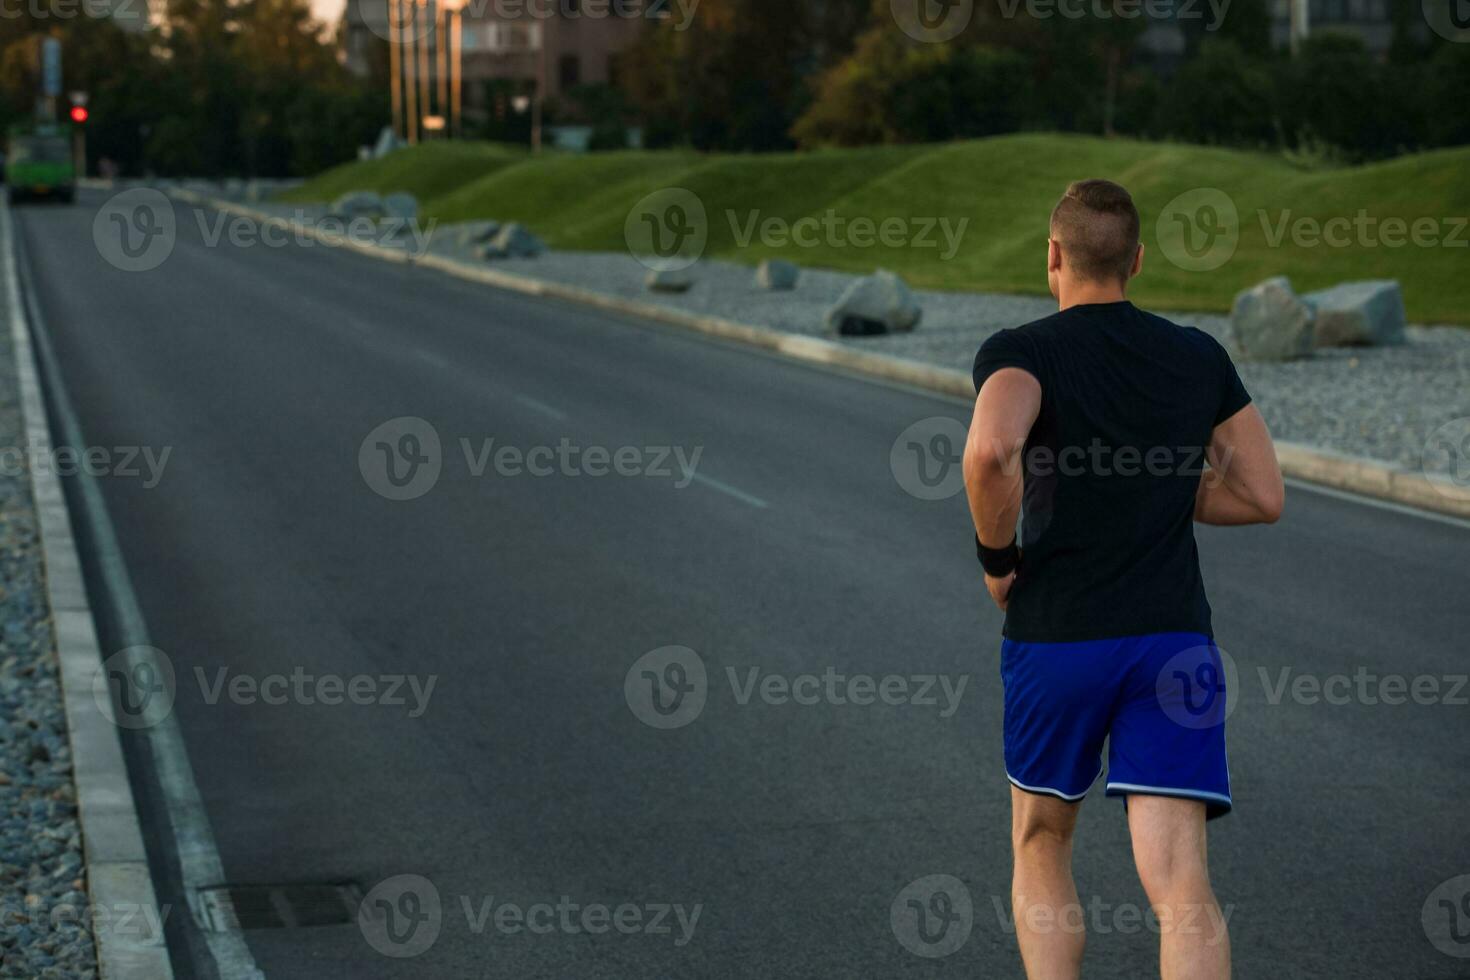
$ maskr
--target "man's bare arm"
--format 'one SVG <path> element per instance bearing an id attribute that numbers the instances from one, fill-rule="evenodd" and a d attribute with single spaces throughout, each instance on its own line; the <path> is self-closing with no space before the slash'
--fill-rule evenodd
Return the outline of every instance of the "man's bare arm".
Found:
<path id="1" fill-rule="evenodd" d="M 1022 449 L 1041 408 L 1041 386 L 1034 376 L 1019 368 L 1003 368 L 987 378 L 976 400 L 963 463 L 965 483 L 974 526 L 982 544 L 990 548 L 1002 548 L 1012 542 L 1021 507 L 1023 483 Z M 1002 579 L 985 578 L 992 596 L 1002 610 L 1006 606 L 1014 573 Z"/>
<path id="2" fill-rule="evenodd" d="M 1284 508 L 1284 485 L 1271 438 L 1264 420 L 1254 405 L 1249 405 L 1215 428 L 1208 451 L 1211 469 L 1202 477 L 1196 499 L 1195 520 L 1201 523 L 1225 526 L 1277 522 Z"/>

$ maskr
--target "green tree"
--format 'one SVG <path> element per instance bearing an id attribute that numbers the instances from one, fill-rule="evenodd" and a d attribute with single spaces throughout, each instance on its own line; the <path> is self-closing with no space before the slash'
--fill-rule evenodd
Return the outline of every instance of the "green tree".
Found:
<path id="1" fill-rule="evenodd" d="M 1191 8 L 1196 15 L 1176 21 L 1185 33 L 1188 52 L 1191 58 L 1212 41 L 1232 41 L 1243 51 L 1265 57 L 1271 50 L 1272 21 L 1269 0 L 1230 0 L 1229 6 L 1223 6 L 1217 19 L 1210 4 L 1200 2 Z"/>
<path id="2" fill-rule="evenodd" d="M 1448 146 L 1470 144 L 1470 114 L 1464 110 L 1465 95 L 1470 92 L 1470 45 L 1457 43 L 1445 42 L 1434 55 L 1425 76 L 1419 103 L 1425 113 L 1425 128 L 1426 142 L 1438 146 Z"/>
<path id="3" fill-rule="evenodd" d="M 691 22 L 682 28 L 673 17 L 646 33 L 622 60 L 627 87 L 643 121 L 649 146 L 676 141 L 711 150 L 774 150 L 790 147 L 789 127 L 809 100 L 808 77 L 833 51 L 842 48 L 840 33 L 855 17 L 842 18 L 832 5 L 788 0 L 724 0 L 695 7 Z"/>
<path id="4" fill-rule="evenodd" d="M 803 146 L 922 142 L 989 135 L 1019 130 L 1025 116 L 1027 63 L 1017 52 L 981 47 L 958 47 L 948 44 L 918 44 L 894 36 L 896 32 L 879 30 L 865 34 L 853 56 L 828 71 L 822 79 L 816 101 L 795 124 L 791 133 Z"/>
<path id="5" fill-rule="evenodd" d="M 1381 156 L 1393 152 L 1398 142 L 1395 111 L 1385 97 L 1388 92 L 1380 66 L 1369 56 L 1360 38 L 1325 32 L 1311 37 L 1302 44 L 1296 57 L 1281 63 L 1276 76 L 1276 99 L 1283 136 L 1288 145 L 1301 148 L 1318 141 L 1340 150 L 1347 159 Z"/>
<path id="6" fill-rule="evenodd" d="M 1183 65 L 1160 94 L 1158 127 L 1162 135 L 1197 143 L 1250 146 L 1269 144 L 1275 141 L 1272 78 L 1267 64 L 1249 57 L 1234 41 L 1211 39 L 1202 46 L 1197 56 Z"/>

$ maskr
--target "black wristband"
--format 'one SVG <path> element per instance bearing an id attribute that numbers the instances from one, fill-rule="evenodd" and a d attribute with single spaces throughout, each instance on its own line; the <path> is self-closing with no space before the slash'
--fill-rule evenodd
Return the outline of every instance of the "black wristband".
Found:
<path id="1" fill-rule="evenodd" d="M 1014 537 L 1007 546 L 997 549 L 988 548 L 982 544 L 977 533 L 975 538 L 978 559 L 986 574 L 995 578 L 1002 578 L 1011 573 L 1019 566 L 1020 552 Z"/>

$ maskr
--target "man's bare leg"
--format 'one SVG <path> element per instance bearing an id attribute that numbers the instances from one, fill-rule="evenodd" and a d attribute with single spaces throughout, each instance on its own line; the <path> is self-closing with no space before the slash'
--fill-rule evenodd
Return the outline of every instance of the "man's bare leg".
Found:
<path id="1" fill-rule="evenodd" d="M 1227 980 L 1230 975 L 1230 950 L 1227 925 L 1209 883 L 1204 804 L 1196 801 L 1156 796 L 1134 795 L 1128 796 L 1128 818 L 1137 868 L 1147 896 L 1160 918 L 1161 934 L 1160 970 L 1163 980 Z"/>
<path id="2" fill-rule="evenodd" d="M 1072 842 L 1079 804 L 1048 796 L 1025 792 L 1012 786 L 1014 867 L 1012 890 L 1012 910 L 1026 974 L 1030 980 L 1073 980 L 1079 976 L 1086 934 L 1071 869 Z"/>

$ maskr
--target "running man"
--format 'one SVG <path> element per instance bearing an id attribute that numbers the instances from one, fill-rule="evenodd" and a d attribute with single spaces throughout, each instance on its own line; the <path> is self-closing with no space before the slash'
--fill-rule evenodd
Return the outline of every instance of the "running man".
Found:
<path id="1" fill-rule="evenodd" d="M 1126 189 L 1106 180 L 1072 183 L 1051 215 L 1046 274 L 1060 312 L 989 338 L 976 356 L 973 375 L 978 394 L 964 460 L 965 479 L 988 593 L 1006 614 L 1001 664 L 1005 693 L 1004 756 L 1013 799 L 1013 915 L 1027 976 L 1052 980 L 1079 976 L 1085 935 L 1071 868 L 1072 837 L 1080 801 L 1104 771 L 1102 749 L 1108 739 L 1106 795 L 1124 797 L 1138 875 L 1161 924 L 1161 972 L 1165 980 L 1229 977 L 1229 939 L 1208 876 L 1205 823 L 1232 808 L 1224 735 L 1224 679 L 1199 567 L 1192 523 L 1238 525 L 1276 522 L 1285 494 L 1270 435 L 1224 348 L 1208 335 L 1139 310 L 1126 299 L 1127 284 L 1143 265 L 1139 215 Z"/>

